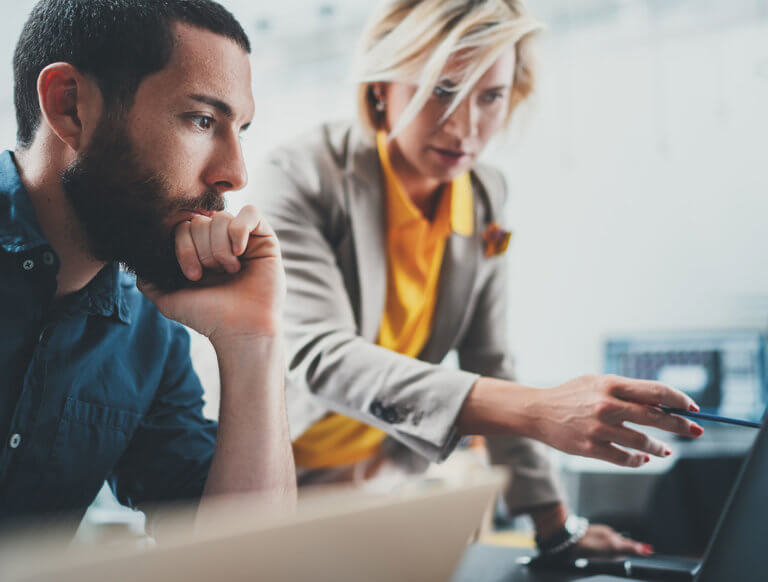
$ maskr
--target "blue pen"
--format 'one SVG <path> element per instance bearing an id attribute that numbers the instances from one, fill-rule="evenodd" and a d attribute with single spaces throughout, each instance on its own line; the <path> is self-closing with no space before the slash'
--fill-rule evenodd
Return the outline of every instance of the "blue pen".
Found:
<path id="1" fill-rule="evenodd" d="M 659 405 L 658 407 L 664 412 L 692 418 L 736 425 L 757 428 L 761 427 L 760 423 L 738 419 L 703 413 L 690 411 L 683 409 Z"/>

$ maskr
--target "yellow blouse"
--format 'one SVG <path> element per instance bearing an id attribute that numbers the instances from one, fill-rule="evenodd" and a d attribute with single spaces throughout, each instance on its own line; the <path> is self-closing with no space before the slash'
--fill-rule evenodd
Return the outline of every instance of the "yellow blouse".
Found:
<path id="1" fill-rule="evenodd" d="M 385 310 L 381 324 L 377 345 L 416 358 L 429 338 L 437 295 L 439 278 L 446 241 L 452 231 L 465 236 L 472 236 L 474 228 L 474 204 L 470 177 L 468 172 L 457 177 L 441 196 L 434 218 L 431 222 L 423 216 L 407 194 L 393 169 L 388 154 L 386 133 L 380 132 L 377 136 L 377 148 L 385 179 L 387 218 L 387 285 Z M 384 431 L 338 413 L 329 413 L 311 427 L 292 444 L 297 467 L 316 468 L 338 466 L 363 460 L 375 454 L 386 435 Z"/>

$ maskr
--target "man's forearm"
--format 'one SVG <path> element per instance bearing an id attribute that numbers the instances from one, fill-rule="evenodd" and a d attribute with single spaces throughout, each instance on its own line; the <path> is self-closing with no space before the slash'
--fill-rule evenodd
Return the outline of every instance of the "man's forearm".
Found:
<path id="1" fill-rule="evenodd" d="M 203 502 L 217 496 L 236 494 L 260 494 L 265 505 L 280 511 L 293 511 L 296 500 L 296 479 L 286 414 L 284 386 L 284 354 L 280 333 L 270 335 L 237 337 L 213 341 L 218 357 L 221 381 L 221 394 L 218 432 L 215 453 L 205 489 Z"/>

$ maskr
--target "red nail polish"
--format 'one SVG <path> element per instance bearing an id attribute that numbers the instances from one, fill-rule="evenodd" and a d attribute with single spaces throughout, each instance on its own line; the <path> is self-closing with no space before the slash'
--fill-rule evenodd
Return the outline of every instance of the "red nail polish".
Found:
<path id="1" fill-rule="evenodd" d="M 689 410 L 693 412 L 699 412 L 700 410 L 700 409 L 696 404 L 692 404 L 689 406 Z"/>
<path id="2" fill-rule="evenodd" d="M 694 436 L 701 436 L 703 433 L 703 428 L 697 425 L 692 425 L 690 431 Z"/>
<path id="3" fill-rule="evenodd" d="M 667 457 L 670 455 L 671 455 L 671 450 L 667 449 L 664 452 L 664 456 Z"/>

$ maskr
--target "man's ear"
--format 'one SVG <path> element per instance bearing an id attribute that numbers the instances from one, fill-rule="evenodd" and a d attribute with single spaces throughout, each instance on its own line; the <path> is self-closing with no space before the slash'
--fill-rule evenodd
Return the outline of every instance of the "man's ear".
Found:
<path id="1" fill-rule="evenodd" d="M 74 151 L 79 151 L 84 144 L 84 134 L 96 124 L 101 114 L 100 93 L 93 82 L 88 79 L 75 67 L 68 63 L 52 63 L 44 68 L 38 77 L 37 90 L 42 119 L 58 137 Z"/>

